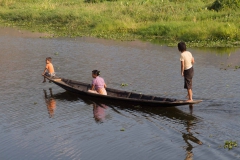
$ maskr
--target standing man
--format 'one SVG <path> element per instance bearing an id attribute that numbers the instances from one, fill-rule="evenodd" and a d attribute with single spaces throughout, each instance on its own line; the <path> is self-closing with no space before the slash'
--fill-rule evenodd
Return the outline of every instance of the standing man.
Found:
<path id="1" fill-rule="evenodd" d="M 194 73 L 193 66 L 194 62 L 194 58 L 190 52 L 188 51 L 186 51 L 186 44 L 183 42 L 179 42 L 178 45 L 178 49 L 181 53 L 180 59 L 181 63 L 181 74 L 184 78 L 184 88 L 187 89 L 187 98 L 188 98 L 187 102 L 189 102 L 193 101 L 192 94 L 193 96 L 192 89 L 192 80 Z"/>

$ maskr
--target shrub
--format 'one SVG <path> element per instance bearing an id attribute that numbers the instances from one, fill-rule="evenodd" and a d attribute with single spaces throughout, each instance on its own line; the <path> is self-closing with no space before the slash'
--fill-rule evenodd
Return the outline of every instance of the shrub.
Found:
<path id="1" fill-rule="evenodd" d="M 219 10 L 226 9 L 232 9 L 236 10 L 236 9 L 240 8 L 240 0 L 216 0 L 207 8 L 210 10 L 221 11 Z"/>
<path id="2" fill-rule="evenodd" d="M 86 0 L 83 2 L 90 3 L 98 3 L 106 1 L 118 1 L 116 0 Z"/>

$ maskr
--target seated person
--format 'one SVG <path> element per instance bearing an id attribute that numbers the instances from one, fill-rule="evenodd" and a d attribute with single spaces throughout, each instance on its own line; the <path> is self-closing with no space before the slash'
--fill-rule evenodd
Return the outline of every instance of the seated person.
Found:
<path id="1" fill-rule="evenodd" d="M 96 70 L 93 70 L 92 73 L 93 80 L 92 81 L 92 86 L 90 90 L 87 90 L 92 93 L 96 93 L 104 95 L 107 95 L 106 88 L 105 90 L 106 86 L 105 82 L 103 78 L 98 75 L 100 75 L 100 71 Z"/>
<path id="2" fill-rule="evenodd" d="M 50 77 L 56 76 L 55 75 L 54 68 L 52 62 L 52 58 L 51 57 L 47 57 L 46 60 L 46 64 L 43 74 L 42 72 L 43 77 L 44 75 Z M 43 83 L 46 82 L 46 78 L 44 77 Z"/>

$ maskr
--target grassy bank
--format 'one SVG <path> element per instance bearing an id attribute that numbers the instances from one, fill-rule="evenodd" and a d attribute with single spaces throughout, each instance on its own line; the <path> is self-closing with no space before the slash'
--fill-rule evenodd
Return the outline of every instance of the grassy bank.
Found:
<path id="1" fill-rule="evenodd" d="M 216 1 L 198 0 L 115 0 L 111 1 L 89 0 L 86 1 L 82 0 L 18 0 L 0 0 L 0 24 L 7 26 L 16 26 L 34 31 L 47 32 L 55 36 L 67 36 L 71 37 L 80 36 L 89 36 L 112 39 L 128 40 L 141 39 L 158 43 L 166 43 L 169 45 L 175 45 L 179 41 L 186 41 L 190 46 L 205 47 L 240 47 L 240 15 L 239 0 L 233 0 L 236 4 L 229 4 L 223 0 Z M 93 1 L 97 3 L 87 3 Z"/>

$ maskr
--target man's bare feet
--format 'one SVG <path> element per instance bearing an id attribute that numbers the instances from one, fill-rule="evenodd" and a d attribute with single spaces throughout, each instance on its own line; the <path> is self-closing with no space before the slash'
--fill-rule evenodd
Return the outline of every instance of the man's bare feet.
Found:
<path id="1" fill-rule="evenodd" d="M 186 102 L 192 102 L 194 100 L 186 100 Z"/>

